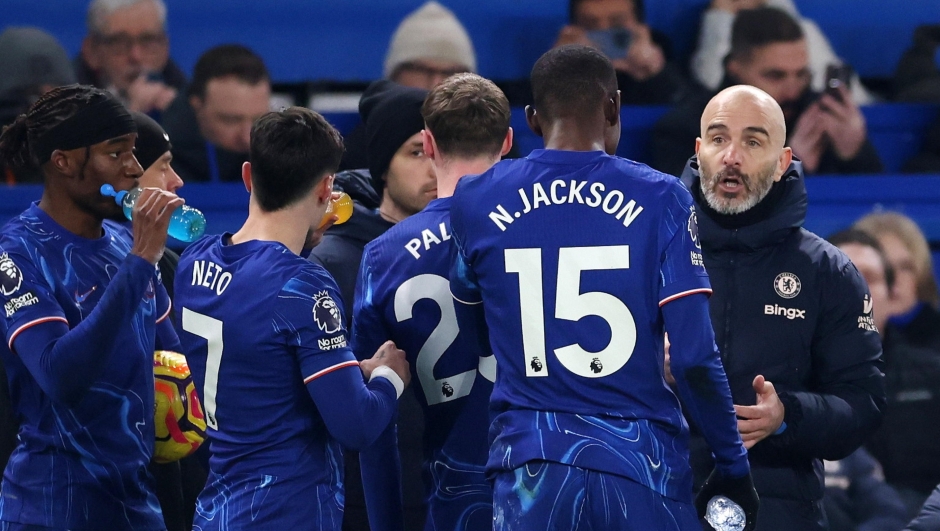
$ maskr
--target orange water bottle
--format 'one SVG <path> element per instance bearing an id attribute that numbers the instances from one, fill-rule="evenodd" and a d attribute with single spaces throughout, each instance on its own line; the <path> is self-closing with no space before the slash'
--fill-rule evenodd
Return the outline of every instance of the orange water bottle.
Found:
<path id="1" fill-rule="evenodd" d="M 327 224 L 330 218 L 334 215 L 340 217 L 333 225 L 338 225 L 344 223 L 350 218 L 353 212 L 353 202 L 350 196 L 344 192 L 340 192 L 337 197 L 335 194 L 328 204 L 326 212 L 319 225 L 320 228 Z"/>

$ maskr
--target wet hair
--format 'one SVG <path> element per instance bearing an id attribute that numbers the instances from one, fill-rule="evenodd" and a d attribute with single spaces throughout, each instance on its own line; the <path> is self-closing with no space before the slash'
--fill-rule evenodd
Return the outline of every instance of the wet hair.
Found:
<path id="1" fill-rule="evenodd" d="M 107 93 L 94 87 L 82 85 L 68 85 L 55 88 L 40 97 L 25 114 L 19 115 L 13 123 L 5 127 L 0 135 L 0 156 L 6 164 L 14 168 L 27 168 L 39 166 L 38 140 L 59 124 L 70 118 L 82 110 L 109 97 Z M 85 164 L 88 158 L 86 153 Z"/>
<path id="2" fill-rule="evenodd" d="M 850 228 L 837 232 L 826 239 L 833 245 L 837 247 L 841 247 L 845 245 L 855 244 L 872 248 L 878 255 L 883 267 L 884 273 L 884 278 L 889 291 L 893 291 L 895 280 L 895 272 L 893 267 L 888 260 L 883 248 L 875 237 L 865 231 L 854 228 Z"/>
<path id="3" fill-rule="evenodd" d="M 543 118 L 551 121 L 563 117 L 591 116 L 601 107 L 608 98 L 614 97 L 617 90 L 617 80 L 615 71 L 609 59 L 596 49 L 580 45 L 568 45 L 551 49 L 540 57 L 531 71 L 531 82 L 535 109 Z"/>
<path id="4" fill-rule="evenodd" d="M 256 85 L 264 81 L 269 81 L 270 77 L 262 59 L 250 49 L 244 46 L 236 44 L 227 44 L 214 47 L 202 54 L 195 65 L 192 80 L 187 94 L 204 99 L 209 81 L 220 78 L 233 77 L 249 85 Z"/>
<path id="5" fill-rule="evenodd" d="M 249 157 L 251 168 L 252 191 L 262 210 L 269 212 L 280 210 L 302 199 L 327 175 L 334 173 L 339 166 L 345 146 L 340 133 L 319 114 L 304 107 L 289 107 L 277 112 L 269 112 L 257 120 L 251 130 Z"/>
<path id="6" fill-rule="evenodd" d="M 427 129 L 432 133 L 439 148 L 443 155 L 470 158 L 485 156 L 499 157 L 501 148 L 510 126 L 510 106 L 505 94 L 492 82 L 476 74 L 464 73 L 449 77 L 429 93 L 420 111 Z"/>
<path id="7" fill-rule="evenodd" d="M 742 10 L 736 15 L 732 29 L 730 51 L 726 60 L 733 60 L 748 61 L 756 49 L 776 43 L 789 43 L 804 39 L 804 33 L 798 22 L 787 13 L 779 9 L 770 7 L 761 7 L 756 9 Z"/>

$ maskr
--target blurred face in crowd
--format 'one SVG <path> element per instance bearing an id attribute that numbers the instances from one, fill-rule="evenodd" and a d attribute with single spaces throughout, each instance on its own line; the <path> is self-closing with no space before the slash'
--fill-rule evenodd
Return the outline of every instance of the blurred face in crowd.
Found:
<path id="1" fill-rule="evenodd" d="M 469 67 L 457 63 L 426 58 L 413 60 L 399 65 L 391 77 L 393 81 L 402 85 L 426 90 L 430 90 L 452 75 L 469 71 Z"/>
<path id="2" fill-rule="evenodd" d="M 696 151 L 700 171 L 702 192 L 709 206 L 722 214 L 738 214 L 750 209 L 766 196 L 774 181 L 779 181 L 791 160 L 790 148 L 784 148 L 785 128 L 783 115 L 779 107 L 767 94 L 750 87 L 735 86 L 722 91 L 708 103 L 701 120 L 701 137 L 696 140 Z"/>
<path id="3" fill-rule="evenodd" d="M 582 0 L 575 6 L 573 24 L 589 31 L 598 30 L 607 30 L 613 28 L 631 28 L 637 24 L 633 0 Z"/>
<path id="4" fill-rule="evenodd" d="M 104 18 L 98 32 L 88 36 L 83 43 L 82 55 L 91 68 L 101 75 L 104 82 L 112 85 L 121 90 L 126 90 L 131 83 L 142 74 L 148 72 L 161 72 L 165 67 L 169 58 L 169 46 L 167 37 L 156 6 L 153 2 L 145 0 L 132 5 L 118 9 Z"/>
<path id="5" fill-rule="evenodd" d="M 397 151 L 390 162 L 386 177 L 386 195 L 398 212 L 397 216 L 407 217 L 421 211 L 429 202 L 437 197 L 437 184 L 430 159 L 424 154 L 422 137 L 420 131 L 408 139 Z"/>
<path id="6" fill-rule="evenodd" d="M 805 39 L 791 42 L 778 42 L 754 49 L 749 57 L 729 61 L 727 67 L 728 72 L 736 82 L 757 87 L 770 95 L 780 105 L 787 120 L 795 118 L 798 100 L 809 88 L 811 77 L 808 52 Z"/>
<path id="7" fill-rule="evenodd" d="M 860 272 L 868 285 L 872 300 L 875 323 L 880 333 L 884 333 L 884 327 L 891 314 L 891 292 L 886 281 L 885 266 L 879 253 L 872 247 L 858 243 L 846 243 L 838 247 L 846 254 Z"/>
<path id="8" fill-rule="evenodd" d="M 174 193 L 184 185 L 183 181 L 171 166 L 172 158 L 171 152 L 167 151 L 149 167 L 146 169 L 139 179 L 139 185 L 142 187 L 153 187 Z"/>
<path id="9" fill-rule="evenodd" d="M 190 97 L 190 103 L 195 111 L 200 130 L 203 137 L 216 146 L 235 153 L 245 153 L 249 151 L 251 126 L 256 120 L 269 111 L 269 102 L 271 93 L 269 80 L 265 80 L 253 85 L 233 76 L 220 77 L 207 81 L 204 99 L 194 95 Z"/>
<path id="10" fill-rule="evenodd" d="M 903 314 L 911 310 L 918 302 L 917 285 L 918 269 L 912 252 L 899 237 L 889 232 L 877 234 L 877 239 L 882 247 L 888 260 L 895 270 L 895 283 L 893 293 L 893 311 L 897 314 Z"/>

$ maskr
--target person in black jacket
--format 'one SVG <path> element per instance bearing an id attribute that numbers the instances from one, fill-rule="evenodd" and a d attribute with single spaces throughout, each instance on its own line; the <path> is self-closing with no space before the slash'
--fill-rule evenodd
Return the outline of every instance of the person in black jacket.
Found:
<path id="1" fill-rule="evenodd" d="M 860 273 L 841 251 L 802 227 L 808 206 L 801 165 L 784 145 L 786 130 L 782 109 L 767 93 L 750 86 L 735 86 L 722 91 L 709 102 L 701 119 L 701 137 L 696 140 L 696 152 L 682 177 L 692 193 L 700 213 L 698 217 L 702 251 L 713 289 L 710 312 L 739 420 L 739 430 L 749 454 L 755 486 L 762 500 L 756 527 L 758 531 L 827 529 L 822 503 L 822 460 L 839 460 L 853 453 L 879 425 L 885 400 L 880 340 L 872 318 L 870 293 Z M 693 450 L 692 461 L 695 470 L 711 470 L 710 454 Z"/>
<path id="2" fill-rule="evenodd" d="M 808 174 L 826 174 L 877 173 L 882 171 L 882 165 L 873 145 L 868 140 L 864 117 L 845 86 L 836 86 L 822 94 L 811 91 L 807 43 L 800 25 L 786 13 L 777 9 L 765 7 L 739 12 L 733 24 L 731 50 L 725 62 L 725 87 L 740 84 L 752 85 L 770 94 L 782 108 L 786 126 L 786 141 L 795 156 L 800 158 L 803 170 Z M 705 93 L 684 100 L 658 122 L 653 130 L 652 166 L 666 173 L 677 175 L 682 171 L 690 148 L 698 132 L 696 124 L 712 94 Z"/>
<path id="3" fill-rule="evenodd" d="M 354 201 L 354 211 L 349 220 L 326 231 L 319 245 L 311 251 L 310 259 L 328 270 L 339 286 L 345 309 L 342 313 L 348 321 L 352 315 L 356 281 L 365 245 L 405 218 L 420 211 L 436 196 L 437 186 L 430 160 L 424 155 L 421 133 L 425 126 L 420 110 L 427 94 L 426 90 L 402 86 L 387 80 L 373 82 L 364 93 L 359 105 L 367 142 L 368 170 L 352 170 L 337 174 L 333 185 L 351 196 Z M 423 413 L 414 393 L 404 393 L 399 401 L 398 429 L 406 529 L 421 529 L 425 518 L 424 485 L 421 476 L 423 461 Z M 367 531 L 369 527 L 356 452 L 346 451 L 346 501 L 343 527 L 345 531 Z M 347 329 L 356 325 L 347 321 Z"/>

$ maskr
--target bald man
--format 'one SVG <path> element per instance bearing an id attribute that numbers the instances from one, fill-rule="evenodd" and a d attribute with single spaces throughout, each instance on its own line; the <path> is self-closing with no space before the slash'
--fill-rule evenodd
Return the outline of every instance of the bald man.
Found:
<path id="1" fill-rule="evenodd" d="M 802 227 L 808 206 L 801 164 L 784 145 L 786 134 L 784 116 L 778 104 L 765 92 L 750 86 L 733 86 L 719 93 L 709 102 L 701 118 L 701 133 L 695 144 L 695 155 L 682 175 L 700 212 L 698 237 L 713 289 L 709 310 L 738 417 L 738 428 L 748 452 L 755 485 L 761 499 L 756 530 L 828 530 L 822 507 L 822 459 L 837 460 L 850 455 L 879 426 L 885 401 L 879 337 L 872 316 L 871 296 L 864 279 L 841 251 Z M 712 469 L 710 458 L 703 444 L 693 443 L 693 466 L 698 476 Z"/>

